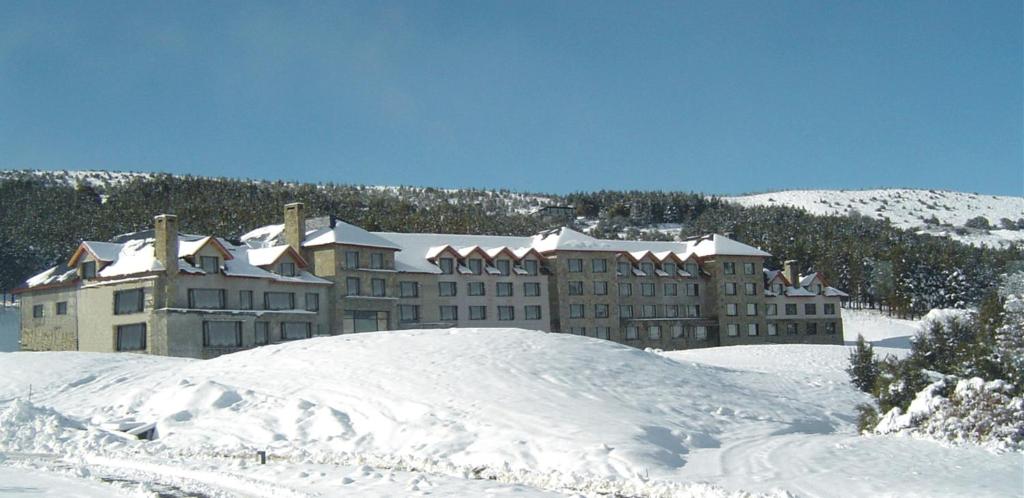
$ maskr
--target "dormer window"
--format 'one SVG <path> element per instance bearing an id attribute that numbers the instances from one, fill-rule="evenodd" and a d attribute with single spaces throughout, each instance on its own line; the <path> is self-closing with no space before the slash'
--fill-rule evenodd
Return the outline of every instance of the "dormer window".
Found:
<path id="1" fill-rule="evenodd" d="M 483 263 L 481 259 L 477 258 L 473 258 L 468 260 L 468 266 L 472 273 L 476 275 L 480 275 L 482 273 Z"/>
<path id="2" fill-rule="evenodd" d="M 822 292 L 822 285 L 820 284 L 816 284 L 815 287 L 816 290 L 815 291 L 816 294 L 821 294 Z"/>
<path id="3" fill-rule="evenodd" d="M 451 258 L 439 258 L 438 264 L 443 274 L 454 274 L 454 260 Z"/>
<path id="4" fill-rule="evenodd" d="M 208 274 L 217 273 L 219 269 L 219 258 L 215 256 L 200 256 L 200 266 L 203 271 Z"/>
<path id="5" fill-rule="evenodd" d="M 96 262 L 91 261 L 82 264 L 81 269 L 82 279 L 91 279 L 96 277 Z"/>
<path id="6" fill-rule="evenodd" d="M 631 271 L 631 264 L 628 262 L 618 262 L 618 269 L 617 273 L 621 276 L 625 276 L 630 275 Z"/>
<path id="7" fill-rule="evenodd" d="M 663 270 L 670 275 L 674 276 L 675 275 L 677 271 L 677 267 L 675 263 L 667 262 L 663 264 Z"/>
<path id="8" fill-rule="evenodd" d="M 523 267 L 528 274 L 532 276 L 538 275 L 539 266 L 536 260 L 529 259 L 523 261 Z"/>
<path id="9" fill-rule="evenodd" d="M 653 275 L 654 273 L 654 267 L 653 263 L 647 262 L 642 262 L 640 265 L 641 271 L 647 275 Z"/>
<path id="10" fill-rule="evenodd" d="M 505 259 L 500 259 L 496 261 L 496 266 L 499 272 L 502 276 L 506 276 L 510 275 L 510 267 L 511 269 L 510 261 Z"/>
<path id="11" fill-rule="evenodd" d="M 698 265 L 694 263 L 686 263 L 685 266 L 685 271 L 690 274 L 694 276 L 697 276 L 698 272 L 699 272 Z"/>
<path id="12" fill-rule="evenodd" d="M 773 284 L 773 289 L 776 294 L 781 295 L 783 292 L 783 284 L 779 283 L 775 283 L 777 284 Z"/>
<path id="13" fill-rule="evenodd" d="M 279 274 L 284 276 L 288 276 L 290 277 L 295 276 L 295 262 L 282 262 L 279 266 Z"/>

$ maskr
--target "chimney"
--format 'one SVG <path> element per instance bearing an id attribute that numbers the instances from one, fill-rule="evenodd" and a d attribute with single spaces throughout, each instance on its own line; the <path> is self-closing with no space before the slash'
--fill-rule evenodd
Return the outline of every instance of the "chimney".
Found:
<path id="1" fill-rule="evenodd" d="M 784 264 L 784 274 L 786 279 L 790 282 L 791 286 L 796 287 L 800 287 L 799 280 L 799 268 L 797 260 L 786 260 Z"/>
<path id="2" fill-rule="evenodd" d="M 166 214 L 162 214 L 155 217 L 154 221 L 155 233 L 155 239 L 154 255 L 156 260 L 162 263 L 169 276 L 177 276 L 178 268 L 178 223 L 176 215 Z"/>
<path id="3" fill-rule="evenodd" d="M 301 203 L 292 203 L 284 205 L 284 231 L 286 243 L 290 246 L 301 255 L 301 244 L 304 238 L 306 232 L 305 228 L 304 205 Z"/>

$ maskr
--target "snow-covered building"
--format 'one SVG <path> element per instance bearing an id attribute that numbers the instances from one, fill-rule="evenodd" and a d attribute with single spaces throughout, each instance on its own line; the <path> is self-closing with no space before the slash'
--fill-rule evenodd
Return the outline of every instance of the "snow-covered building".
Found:
<path id="1" fill-rule="evenodd" d="M 306 219 L 302 203 L 285 205 L 283 224 L 264 226 L 243 235 L 240 244 L 209 236 L 178 235 L 175 216 L 158 215 L 155 229 L 105 242 L 83 242 L 67 262 L 31 278 L 21 290 L 23 349 L 39 350 L 136 351 L 203 358 L 257 345 L 312 336 L 414 328 L 481 327 L 513 327 L 589 336 L 639 347 L 670 349 L 780 342 L 842 343 L 839 299 L 846 294 L 831 287 L 819 273 L 798 277 L 793 263 L 783 272 L 765 270 L 766 252 L 715 233 L 675 242 L 602 240 L 563 226 L 531 236 L 500 236 L 371 232 L 333 217 Z"/>

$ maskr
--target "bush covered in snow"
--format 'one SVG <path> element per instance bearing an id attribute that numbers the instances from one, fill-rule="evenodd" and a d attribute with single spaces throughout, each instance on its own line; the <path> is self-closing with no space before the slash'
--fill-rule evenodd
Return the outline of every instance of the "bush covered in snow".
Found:
<path id="1" fill-rule="evenodd" d="M 851 354 L 850 376 L 859 388 L 865 383 L 864 372 L 871 372 L 874 365 L 878 373 L 871 390 L 878 407 L 867 405 L 859 407 L 858 426 L 864 431 L 882 434 L 909 433 L 957 443 L 974 442 L 995 449 L 1024 450 L 1024 403 L 1020 389 L 1024 384 L 1024 300 L 1018 295 L 995 296 L 977 312 L 933 310 L 913 343 L 910 355 L 903 359 L 888 357 L 882 360 L 866 357 L 870 352 L 860 348 Z"/>

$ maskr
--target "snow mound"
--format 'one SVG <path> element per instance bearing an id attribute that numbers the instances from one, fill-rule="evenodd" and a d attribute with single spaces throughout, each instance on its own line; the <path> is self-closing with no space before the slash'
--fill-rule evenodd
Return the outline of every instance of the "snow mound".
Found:
<path id="1" fill-rule="evenodd" d="M 65 454 L 119 443 L 124 440 L 105 432 L 87 428 L 81 423 L 71 419 L 50 408 L 37 406 L 28 401 L 19 398 L 11 401 L 0 410 L 0 451 L 24 453 L 55 454 Z"/>

